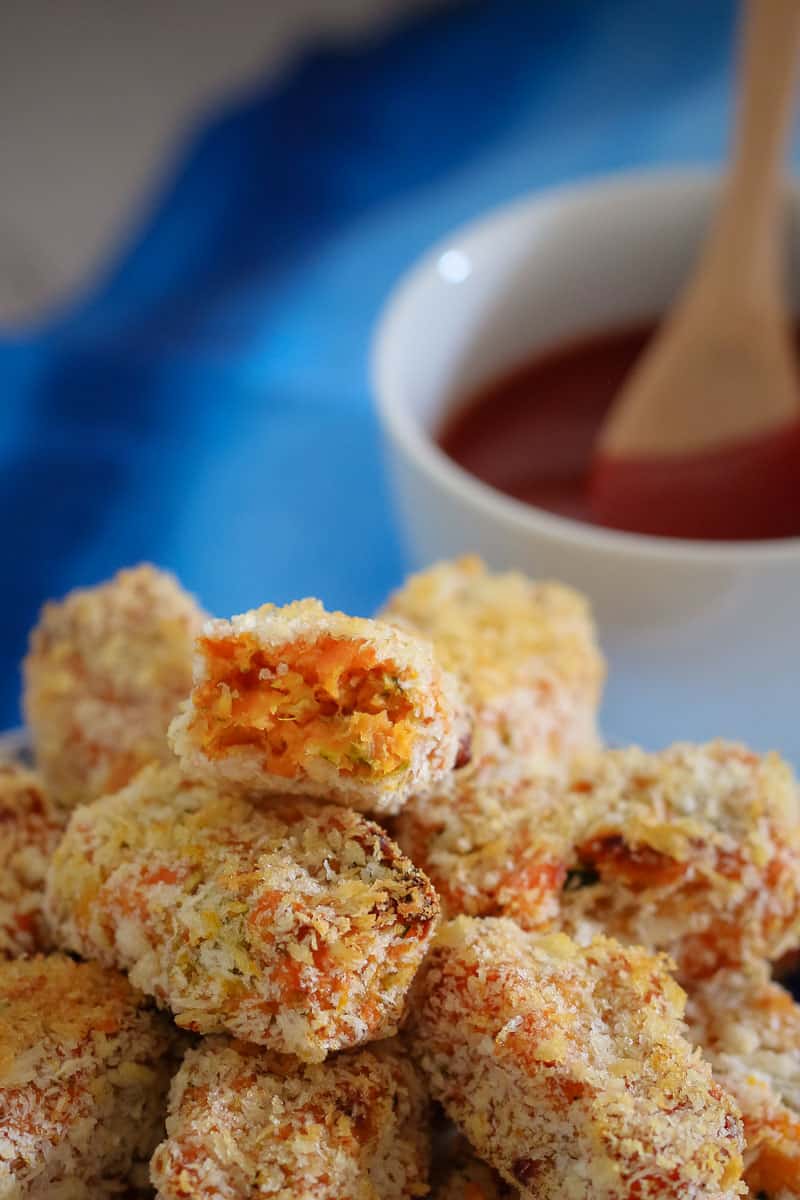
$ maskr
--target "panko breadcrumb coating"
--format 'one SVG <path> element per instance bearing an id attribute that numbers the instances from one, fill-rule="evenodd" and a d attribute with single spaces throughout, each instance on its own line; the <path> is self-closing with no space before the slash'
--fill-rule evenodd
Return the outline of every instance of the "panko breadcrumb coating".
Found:
<path id="1" fill-rule="evenodd" d="M 406 855 L 426 872 L 438 892 L 445 915 L 510 916 L 527 929 L 538 928 L 557 916 L 562 888 L 567 880 L 570 857 L 569 825 L 563 812 L 563 791 L 550 777 L 524 778 L 498 769 L 476 773 L 470 766 L 452 773 L 440 786 L 424 796 L 412 797 L 394 823 L 393 832 Z"/>
<path id="2" fill-rule="evenodd" d="M 714 1072 L 715 1078 L 734 1096 L 743 1114 L 746 1144 L 744 1177 L 753 1195 L 778 1200 L 800 1197 L 800 1008 L 785 989 L 771 981 L 764 964 L 752 964 L 744 971 L 724 970 L 692 991 L 687 1009 L 690 1036 L 700 1045 Z"/>
<path id="3" fill-rule="evenodd" d="M 166 739 L 167 726 L 191 687 L 192 643 L 204 616 L 171 574 L 144 565 L 121 572 L 100 586 L 72 591 L 62 601 L 47 603 L 31 636 L 29 652 L 24 664 L 24 706 L 38 765 L 53 801 L 69 809 L 126 784 L 144 763 L 171 758 Z"/>
<path id="4" fill-rule="evenodd" d="M 121 792 L 75 811 L 51 866 L 48 882 L 48 914 L 63 947 L 129 971 L 133 983 L 171 1009 L 179 1026 L 201 1033 L 225 1032 L 308 1061 L 322 1060 L 329 1052 L 393 1034 L 403 1014 L 406 994 L 433 934 L 439 907 L 432 885 L 375 823 L 347 809 L 291 797 L 260 806 L 241 795 L 226 794 L 203 782 L 186 780 L 177 767 L 151 766 Z"/>
<path id="5" fill-rule="evenodd" d="M 597 745 L 596 717 L 605 671 L 588 604 L 580 594 L 562 584 L 532 581 L 519 572 L 491 574 L 478 557 L 470 556 L 451 562 L 443 562 L 409 578 L 390 598 L 382 616 L 404 628 L 414 629 L 431 638 L 440 661 L 461 683 L 472 717 L 471 753 L 474 766 L 501 761 L 523 773 L 533 769 L 560 770 L 573 754 Z"/>
<path id="6" fill-rule="evenodd" d="M 166 1141 L 157 1148 L 151 1163 L 151 1176 L 160 1200 L 246 1200 L 257 1195 L 279 1200 L 411 1200 L 428 1194 L 429 1137 L 427 1092 L 410 1059 L 391 1042 L 339 1055 L 327 1063 L 304 1066 L 245 1044 L 210 1037 L 189 1053 L 172 1084 Z"/>
<path id="7" fill-rule="evenodd" d="M 65 818 L 50 803 L 36 774 L 19 764 L 0 760 L 0 959 L 12 958 L 50 948 L 42 911 L 45 877 L 49 861 L 62 834 Z"/>
<path id="8" fill-rule="evenodd" d="M 710 1068 L 686 1039 L 681 1019 L 685 997 L 659 957 L 600 937 L 583 949 L 562 934 L 528 934 L 509 919 L 460 917 L 442 929 L 415 993 L 413 1046 L 435 1096 L 479 1153 L 529 1200 L 730 1200 L 741 1193 L 743 1131 L 735 1102 L 712 1080 Z"/>
<path id="9" fill-rule="evenodd" d="M 456 762 L 465 727 L 454 680 L 439 668 L 428 642 L 378 622 L 326 612 L 319 601 L 308 599 L 280 608 L 270 604 L 228 620 L 209 621 L 198 639 L 191 700 L 171 726 L 170 741 L 185 768 L 194 775 L 246 787 L 251 792 L 311 795 L 365 811 L 387 814 L 398 811 L 409 793 L 441 778 Z"/>
<path id="10" fill-rule="evenodd" d="M 162 1133 L 167 1090 L 174 1063 L 175 1034 L 165 1016 L 153 1012 L 122 975 L 93 963 L 79 963 L 58 955 L 0 963 L 0 1197 L 9 1200 L 95 1200 L 120 1196 L 126 1185 L 139 1176 Z"/>
<path id="11" fill-rule="evenodd" d="M 679 744 L 655 755 L 636 749 L 604 752 L 576 773 L 564 798 L 565 810 L 573 814 L 577 877 L 585 886 L 567 888 L 562 895 L 562 919 L 565 930 L 583 942 L 598 928 L 619 940 L 666 952 L 676 961 L 681 979 L 705 978 L 722 966 L 732 966 L 752 958 L 776 959 L 798 940 L 800 929 L 800 808 L 797 784 L 789 766 L 774 754 L 761 757 L 735 744 L 720 741 L 700 746 Z"/>

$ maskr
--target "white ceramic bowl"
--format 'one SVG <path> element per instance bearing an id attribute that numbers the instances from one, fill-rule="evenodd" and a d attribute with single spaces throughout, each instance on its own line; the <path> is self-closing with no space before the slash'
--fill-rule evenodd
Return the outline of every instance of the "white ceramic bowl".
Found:
<path id="1" fill-rule="evenodd" d="M 536 576 L 561 578 L 586 591 L 592 598 L 610 668 L 603 723 L 609 739 L 658 746 L 679 738 L 739 737 L 762 749 L 776 747 L 800 763 L 800 539 L 754 543 L 683 542 L 606 531 L 555 516 L 508 498 L 469 475 L 440 452 L 433 438 L 446 412 L 468 392 L 525 359 L 536 349 L 583 332 L 609 329 L 657 316 L 669 304 L 687 273 L 710 214 L 716 187 L 713 177 L 692 171 L 621 177 L 532 196 L 457 232 L 433 250 L 398 284 L 382 316 L 374 344 L 373 379 L 399 512 L 415 565 L 474 550 L 498 568 L 518 567 Z M 800 311 L 800 186 L 790 194 L 790 280 L 795 311 Z"/>

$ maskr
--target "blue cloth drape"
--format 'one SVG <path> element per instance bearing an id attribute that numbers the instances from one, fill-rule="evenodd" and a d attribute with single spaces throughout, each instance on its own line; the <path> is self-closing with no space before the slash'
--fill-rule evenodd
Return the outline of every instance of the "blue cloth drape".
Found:
<path id="1" fill-rule="evenodd" d="M 498 0 L 447 9 L 349 49 L 311 53 L 275 85 L 254 93 L 190 137 L 170 184 L 99 285 L 45 327 L 0 337 L 0 579 L 0 728 L 17 720 L 17 663 L 40 602 L 144 557 L 174 569 L 210 609 L 222 613 L 311 593 L 354 611 L 369 612 L 399 577 L 404 563 L 388 504 L 365 370 L 370 333 L 379 306 L 396 277 L 426 245 L 456 224 L 529 189 L 636 165 L 717 160 L 725 147 L 733 7 L 729 0 Z"/>

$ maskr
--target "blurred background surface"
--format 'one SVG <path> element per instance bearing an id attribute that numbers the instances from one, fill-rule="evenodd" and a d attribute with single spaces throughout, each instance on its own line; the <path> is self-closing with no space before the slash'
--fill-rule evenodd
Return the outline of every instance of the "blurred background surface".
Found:
<path id="1" fill-rule="evenodd" d="M 644 165 L 719 162 L 726 145 L 734 7 L 732 0 L 490 0 L 316 0 L 143 3 L 35 0 L 3 7 L 0 22 L 0 502 L 4 535 L 0 549 L 0 727 L 17 722 L 18 661 L 41 601 L 145 558 L 174 569 L 210 610 L 223 613 L 312 593 L 331 605 L 368 613 L 399 579 L 405 565 L 387 498 L 367 376 L 369 337 L 380 305 L 397 277 L 429 243 L 488 208 L 532 189 Z"/>

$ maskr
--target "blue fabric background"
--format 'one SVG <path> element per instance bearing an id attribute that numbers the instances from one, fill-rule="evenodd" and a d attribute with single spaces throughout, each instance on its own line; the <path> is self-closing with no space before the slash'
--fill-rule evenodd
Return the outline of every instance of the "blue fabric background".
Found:
<path id="1" fill-rule="evenodd" d="M 196 132 L 158 205 L 94 291 L 45 328 L 0 337 L 0 605 L 0 727 L 17 721 L 17 665 L 38 606 L 47 597 L 110 575 L 118 566 L 146 558 L 173 568 L 210 609 L 225 614 L 262 602 L 318 593 L 328 604 L 368 613 L 401 575 L 404 563 L 389 509 L 366 375 L 368 344 L 378 308 L 397 276 L 432 240 L 488 207 L 533 188 L 637 165 L 718 161 L 725 144 L 733 6 L 726 0 L 499 0 L 443 11 L 345 52 L 315 52 L 283 78 Z"/>

